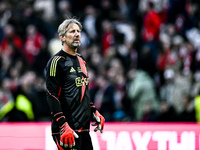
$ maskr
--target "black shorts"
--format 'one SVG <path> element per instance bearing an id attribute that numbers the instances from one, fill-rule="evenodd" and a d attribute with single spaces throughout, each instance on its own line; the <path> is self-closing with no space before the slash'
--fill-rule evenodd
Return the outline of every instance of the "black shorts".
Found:
<path id="1" fill-rule="evenodd" d="M 71 148 L 64 148 L 59 145 L 60 141 L 60 136 L 59 134 L 53 135 L 53 138 L 58 148 L 58 150 L 93 150 L 93 147 L 91 139 L 89 132 L 81 132 L 79 133 L 75 132 L 78 134 L 79 138 L 76 139 L 75 137 L 75 146 L 74 146 Z"/>

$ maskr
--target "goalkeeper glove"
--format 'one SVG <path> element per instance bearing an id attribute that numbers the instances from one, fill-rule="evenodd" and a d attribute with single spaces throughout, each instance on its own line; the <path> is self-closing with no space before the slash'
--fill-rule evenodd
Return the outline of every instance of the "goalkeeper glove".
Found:
<path id="1" fill-rule="evenodd" d="M 97 110 L 95 111 L 97 112 L 93 113 L 93 117 L 96 122 L 91 125 L 93 126 L 97 126 L 94 130 L 95 132 L 99 130 L 100 130 L 101 133 L 103 133 L 105 119 Z"/>
<path id="2" fill-rule="evenodd" d="M 70 127 L 66 121 L 61 127 L 60 132 L 60 145 L 65 147 L 66 149 L 69 145 L 69 148 L 73 148 L 71 147 L 75 146 L 75 141 L 74 136 L 75 138 L 79 138 L 79 137 Z"/>

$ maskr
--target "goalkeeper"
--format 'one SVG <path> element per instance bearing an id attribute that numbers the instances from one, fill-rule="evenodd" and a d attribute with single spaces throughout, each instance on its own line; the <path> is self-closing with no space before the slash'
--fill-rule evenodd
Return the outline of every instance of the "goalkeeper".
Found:
<path id="1" fill-rule="evenodd" d="M 62 43 L 63 48 L 56 54 L 51 58 L 47 64 L 46 71 L 46 82 L 47 100 L 50 107 L 52 118 L 52 135 L 55 142 L 59 150 L 92 150 L 93 148 L 91 138 L 89 134 L 90 126 L 90 119 L 92 114 L 94 119 L 96 122 L 92 125 L 96 126 L 95 131 L 100 130 L 101 134 L 103 132 L 104 124 L 105 120 L 103 116 L 98 112 L 93 104 L 90 100 L 88 88 L 89 80 L 85 61 L 81 55 L 77 54 L 77 50 L 81 43 L 81 32 L 82 26 L 80 22 L 76 19 L 69 18 L 63 21 L 58 28 L 58 33 Z"/>

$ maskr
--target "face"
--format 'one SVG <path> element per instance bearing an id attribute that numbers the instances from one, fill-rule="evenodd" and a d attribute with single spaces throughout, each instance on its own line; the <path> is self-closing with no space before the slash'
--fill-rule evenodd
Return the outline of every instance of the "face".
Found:
<path id="1" fill-rule="evenodd" d="M 75 49 L 79 47 L 81 43 L 81 31 L 78 25 L 74 23 L 72 25 L 71 23 L 68 27 L 68 30 L 65 35 L 63 41 L 64 42 L 70 47 L 73 49 Z"/>

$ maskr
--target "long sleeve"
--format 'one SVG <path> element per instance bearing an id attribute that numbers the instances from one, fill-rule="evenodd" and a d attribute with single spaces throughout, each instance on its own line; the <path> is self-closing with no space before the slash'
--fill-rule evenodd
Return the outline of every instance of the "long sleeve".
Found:
<path id="1" fill-rule="evenodd" d="M 63 114 L 60 103 L 59 96 L 61 92 L 61 87 L 62 79 L 61 75 L 63 74 L 62 68 L 59 64 L 60 59 L 62 59 L 61 57 L 57 56 L 55 56 L 48 62 L 46 70 L 46 87 L 47 101 L 50 107 L 51 113 L 54 120 L 58 122 L 60 126 L 65 122 L 65 117 Z"/>

